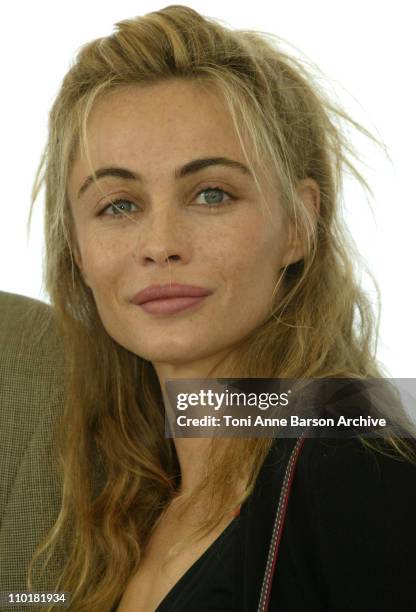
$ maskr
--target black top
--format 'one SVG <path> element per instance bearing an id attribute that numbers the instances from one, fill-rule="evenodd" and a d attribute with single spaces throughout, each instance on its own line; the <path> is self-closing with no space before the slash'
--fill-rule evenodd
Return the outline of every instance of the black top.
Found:
<path id="1" fill-rule="evenodd" d="M 414 586 L 414 556 L 416 548 L 416 465 L 402 459 L 393 458 L 366 448 L 358 439 L 307 439 L 301 452 L 294 478 L 272 587 L 269 612 L 384 612 L 416 610 L 416 590 Z M 242 604 L 237 602 L 237 611 L 256 612 L 261 583 L 259 579 L 255 591 L 245 593 Z M 250 575 L 249 558 L 257 554 L 253 538 L 246 550 L 246 578 Z M 265 512 L 267 507 L 256 497 L 257 514 L 253 513 L 245 528 Z M 264 479 L 262 497 L 268 497 Z M 267 473 L 279 466 L 269 463 Z M 243 589 L 246 581 L 241 575 Z M 265 535 L 260 528 L 259 537 Z"/>
<path id="2" fill-rule="evenodd" d="M 416 549 L 416 466 L 407 461 L 390 457 L 365 448 L 358 439 L 312 439 L 305 439 L 296 468 L 272 585 L 269 612 L 409 612 L 416 609 L 416 590 L 414 586 L 414 556 Z M 240 514 L 170 590 L 155 612 L 256 612 L 280 493 L 288 457 L 296 439 L 279 439 L 272 447 L 259 473 L 253 492 L 242 505 Z"/>
<path id="3" fill-rule="evenodd" d="M 154 612 L 183 612 L 187 611 L 210 612 L 230 612 L 233 608 L 234 562 L 236 534 L 238 530 L 239 517 L 237 516 L 225 529 L 211 545 L 187 571 L 171 589 Z"/>

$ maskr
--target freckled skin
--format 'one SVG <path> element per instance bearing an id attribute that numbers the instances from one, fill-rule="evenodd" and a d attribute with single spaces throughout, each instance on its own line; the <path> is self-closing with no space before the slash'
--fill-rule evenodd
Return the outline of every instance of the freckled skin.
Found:
<path id="1" fill-rule="evenodd" d="M 197 158 L 226 157 L 247 164 L 224 103 L 219 98 L 194 84 L 178 80 L 143 86 L 124 88 L 99 101 L 92 111 L 88 125 L 88 140 L 93 167 L 116 166 L 128 168 L 144 177 L 144 182 L 107 177 L 90 186 L 78 200 L 77 193 L 82 183 L 91 172 L 88 162 L 78 154 L 71 171 L 68 189 L 79 249 L 76 253 L 76 260 L 94 296 L 100 316 L 107 331 L 119 344 L 153 363 L 160 379 L 171 377 L 203 377 L 219 360 L 224 352 L 250 333 L 268 317 L 272 293 L 283 265 L 301 259 L 300 247 L 289 241 L 289 231 L 282 212 L 277 187 L 265 186 L 268 204 L 273 214 L 273 221 L 264 213 L 254 180 L 237 170 L 215 165 L 182 179 L 174 178 L 174 169 Z M 150 284 L 170 281 L 207 287 L 214 292 L 194 309 L 169 316 L 155 316 L 130 303 L 133 295 Z M 229 206 L 209 210 L 206 195 L 196 193 L 208 187 L 218 187 L 234 197 Z M 116 218 L 110 208 L 100 217 L 98 212 L 117 197 L 132 202 L 127 217 Z"/>

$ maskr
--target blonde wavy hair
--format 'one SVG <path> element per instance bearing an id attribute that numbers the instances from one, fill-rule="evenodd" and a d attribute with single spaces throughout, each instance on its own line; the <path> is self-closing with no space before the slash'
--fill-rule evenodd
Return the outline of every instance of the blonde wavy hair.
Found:
<path id="1" fill-rule="evenodd" d="M 342 175 L 348 171 L 368 192 L 372 191 L 351 160 L 358 158 L 342 127 L 349 124 L 379 145 L 383 145 L 328 98 L 306 63 L 287 54 L 277 36 L 254 31 L 234 30 L 187 7 L 174 5 L 146 15 L 118 22 L 113 33 L 83 45 L 65 77 L 50 113 L 48 139 L 35 181 L 29 220 L 41 186 L 45 185 L 46 285 L 65 352 L 65 403 L 62 420 L 56 430 L 57 460 L 62 478 L 62 501 L 58 519 L 31 559 L 28 586 L 33 591 L 32 572 L 44 555 L 44 569 L 57 546 L 65 562 L 53 588 L 72 593 L 71 609 L 84 612 L 109 610 L 120 598 L 130 577 L 138 568 L 143 551 L 153 529 L 180 486 L 180 470 L 173 440 L 165 438 L 163 399 L 159 381 L 152 364 L 117 344 L 103 328 L 92 294 L 74 261 L 74 229 L 67 194 L 68 176 L 77 150 L 86 148 L 86 122 L 95 102 L 118 87 L 179 78 L 215 87 L 225 98 L 250 167 L 259 167 L 268 159 L 279 182 L 283 208 L 307 247 L 304 259 L 285 268 L 280 279 L 281 291 L 266 322 L 240 343 L 236 360 L 229 365 L 228 377 L 266 378 L 383 377 L 386 373 L 376 359 L 378 324 L 369 301 L 357 280 L 355 267 L 360 258 L 341 215 Z M 224 446 L 224 440 L 213 440 L 210 467 L 193 496 L 181 499 L 183 513 L 204 493 L 212 496 L 203 522 L 191 537 L 207 535 L 236 507 L 252 493 L 259 470 L 274 440 L 267 438 L 232 439 Z M 296 192 L 296 185 L 307 176 L 316 180 L 320 189 L 320 214 L 316 227 Z M 402 439 L 391 437 L 390 447 L 408 458 L 412 453 Z M 246 489 L 237 500 L 233 493 L 243 473 L 248 475 Z"/>

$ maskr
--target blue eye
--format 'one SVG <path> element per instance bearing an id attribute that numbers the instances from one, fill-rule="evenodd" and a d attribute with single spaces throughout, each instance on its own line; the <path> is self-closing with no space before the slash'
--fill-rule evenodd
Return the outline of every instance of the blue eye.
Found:
<path id="1" fill-rule="evenodd" d="M 123 212 L 124 213 L 134 212 L 130 210 L 126 210 L 126 205 L 130 205 L 135 206 L 134 203 L 126 199 L 121 198 L 115 200 L 103 208 L 100 214 L 105 214 L 106 209 L 111 209 L 115 213 L 108 216 L 114 216 L 119 217 L 123 216 Z"/>
<path id="2" fill-rule="evenodd" d="M 202 195 L 206 202 L 197 202 L 198 205 L 211 209 L 224 207 L 230 204 L 234 198 L 227 192 L 220 188 L 211 186 L 200 190 L 196 195 L 196 200 Z M 99 216 L 106 216 L 120 218 L 126 218 L 129 214 L 134 213 L 137 207 L 135 203 L 125 198 L 120 198 L 114 200 L 108 204 L 100 211 Z"/>
<path id="3" fill-rule="evenodd" d="M 217 208 L 229 204 L 232 199 L 232 197 L 226 192 L 223 189 L 215 187 L 207 187 L 197 193 L 197 197 L 203 194 L 208 194 L 203 197 L 206 198 L 206 207 L 211 208 Z M 224 201 L 223 198 L 224 194 L 228 199 Z"/>

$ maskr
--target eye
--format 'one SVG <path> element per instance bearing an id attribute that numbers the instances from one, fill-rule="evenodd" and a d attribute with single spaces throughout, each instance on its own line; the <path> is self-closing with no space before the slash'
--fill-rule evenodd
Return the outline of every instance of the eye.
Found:
<path id="1" fill-rule="evenodd" d="M 228 205 L 233 200 L 232 196 L 221 188 L 212 186 L 213 187 L 206 187 L 197 193 L 197 198 L 202 195 L 206 201 L 198 204 L 204 205 L 208 208 L 218 208 L 222 206 Z M 223 200 L 224 195 L 229 199 Z"/>
<path id="2" fill-rule="evenodd" d="M 123 213 L 135 212 L 129 209 L 130 206 L 136 206 L 135 204 L 127 199 L 120 198 L 113 201 L 107 205 L 101 210 L 100 215 L 113 216 L 120 217 L 124 216 Z M 109 214 L 105 212 L 110 209 L 114 214 Z"/>

